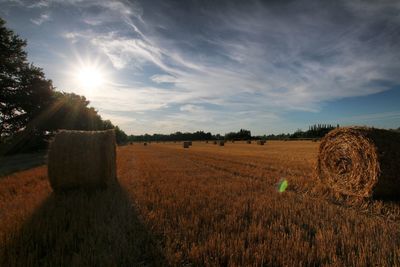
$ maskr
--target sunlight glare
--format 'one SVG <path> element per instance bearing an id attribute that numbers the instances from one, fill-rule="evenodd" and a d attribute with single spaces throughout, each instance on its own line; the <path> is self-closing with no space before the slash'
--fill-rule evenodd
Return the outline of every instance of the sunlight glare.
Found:
<path id="1" fill-rule="evenodd" d="M 99 68 L 97 68 L 94 66 L 84 66 L 80 68 L 79 68 L 76 74 L 76 79 L 79 85 L 85 89 L 93 89 L 102 85 L 103 85 L 104 81 L 104 76 Z"/>

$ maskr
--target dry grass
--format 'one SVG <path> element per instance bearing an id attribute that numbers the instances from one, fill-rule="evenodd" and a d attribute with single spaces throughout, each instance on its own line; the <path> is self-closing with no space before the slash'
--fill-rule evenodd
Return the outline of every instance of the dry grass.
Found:
<path id="1" fill-rule="evenodd" d="M 271 142 L 264 146 L 250 145 L 238 142 L 222 148 L 198 142 L 189 150 L 183 150 L 180 143 L 156 144 L 152 146 L 135 145 L 122 147 L 118 152 L 118 176 L 122 188 L 116 188 L 90 195 L 79 193 L 58 198 L 52 195 L 46 177 L 45 166 L 0 179 L 0 204 L 1 266 L 48 265 L 158 266 L 167 264 L 174 266 L 298 266 L 302 265 L 323 266 L 400 266 L 400 253 L 399 204 L 379 201 L 367 203 L 354 203 L 350 198 L 339 198 L 322 185 L 316 185 L 317 179 L 312 178 L 318 150 L 318 143 L 308 141 L 298 142 Z M 276 192 L 275 185 L 283 177 L 289 181 L 288 191 L 282 193 Z"/>

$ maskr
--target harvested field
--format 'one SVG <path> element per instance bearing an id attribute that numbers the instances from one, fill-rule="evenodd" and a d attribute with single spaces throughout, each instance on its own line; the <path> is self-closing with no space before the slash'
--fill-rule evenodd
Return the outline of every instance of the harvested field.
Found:
<path id="1" fill-rule="evenodd" d="M 250 146 L 243 142 L 236 142 L 223 148 L 198 142 L 189 150 L 183 150 L 180 143 L 155 144 L 145 147 L 141 144 L 120 147 L 117 152 L 117 173 L 120 186 L 88 195 L 76 192 L 71 195 L 53 196 L 47 180 L 45 166 L 32 169 L 0 178 L 0 266 L 27 265 L 43 266 L 64 264 L 78 266 L 88 265 L 145 266 L 297 266 L 301 265 L 324 266 L 400 266 L 400 212 L 399 203 L 378 201 L 360 202 L 349 197 L 338 196 L 318 181 L 314 173 L 319 143 L 308 141 L 278 142 L 271 141 L 262 146 Z M 285 192 L 279 194 L 275 184 L 283 178 L 290 184 Z"/>

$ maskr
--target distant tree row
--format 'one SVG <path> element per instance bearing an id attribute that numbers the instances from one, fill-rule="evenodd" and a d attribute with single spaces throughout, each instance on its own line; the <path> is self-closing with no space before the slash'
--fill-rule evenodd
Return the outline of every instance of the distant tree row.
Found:
<path id="1" fill-rule="evenodd" d="M 236 132 L 232 132 L 225 134 L 225 139 L 230 140 L 250 140 L 252 138 L 250 130 L 240 129 L 240 131 Z"/>
<path id="2" fill-rule="evenodd" d="M 27 42 L 5 27 L 5 21 L 0 18 L 0 118 L 0 154 L 10 154 L 41 149 L 45 148 L 49 140 L 58 129 L 82 130 L 102 130 L 115 128 L 118 143 L 126 142 L 127 136 L 124 132 L 107 120 L 103 120 L 96 110 L 89 106 L 89 102 L 84 96 L 56 91 L 51 80 L 46 79 L 44 72 L 39 68 L 29 63 L 27 59 L 27 54 L 24 50 Z"/>
<path id="3" fill-rule="evenodd" d="M 338 125 L 334 126 L 330 124 L 315 124 L 310 126 L 309 125 L 309 129 L 307 131 L 303 131 L 300 129 L 291 134 L 289 134 L 291 133 L 274 135 L 275 134 L 265 136 L 266 139 L 273 140 L 277 140 L 298 139 L 310 139 L 321 138 L 325 136 L 328 132 L 340 126 Z"/>
<path id="4" fill-rule="evenodd" d="M 208 140 L 221 139 L 221 135 L 213 135 L 209 132 L 206 133 L 202 131 L 196 131 L 198 132 L 190 133 L 188 132 L 184 133 L 180 132 L 176 132 L 171 134 L 155 134 L 151 135 L 147 134 L 141 135 L 132 135 L 128 136 L 128 141 L 133 142 L 139 142 L 160 141 L 173 141 L 194 140 Z"/>
<path id="5" fill-rule="evenodd" d="M 331 130 L 339 126 L 340 125 L 335 126 L 328 124 L 317 124 L 309 127 L 309 130 L 305 131 L 300 130 L 300 129 L 293 133 L 283 134 L 285 133 L 274 135 L 275 134 L 267 135 L 252 136 L 250 131 L 245 129 L 241 129 L 237 132 L 231 132 L 227 133 L 223 136 L 219 134 L 214 135 L 209 132 L 198 131 L 193 133 L 185 132 L 187 133 L 178 132 L 170 134 L 155 134 L 151 135 L 147 134 L 141 135 L 132 135 L 128 136 L 128 141 L 133 142 L 165 141 L 173 141 L 196 140 L 200 141 L 213 140 L 257 140 L 261 139 L 266 140 L 282 140 L 291 139 L 316 138 L 320 138 L 327 134 Z"/>

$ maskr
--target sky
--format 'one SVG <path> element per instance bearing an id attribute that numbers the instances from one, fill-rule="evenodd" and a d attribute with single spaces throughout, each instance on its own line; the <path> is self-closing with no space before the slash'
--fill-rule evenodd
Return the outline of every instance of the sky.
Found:
<path id="1" fill-rule="evenodd" d="M 104 119 L 109 119 L 129 134 L 185 132 L 201 130 L 219 133 L 249 129 L 254 134 L 268 134 L 304 130 L 314 123 L 327 123 L 346 125 L 364 125 L 385 128 L 400 128 L 400 1 L 345 1 L 230 1 L 120 1 L 44 0 L 40 1 L 0 0 L 0 15 L 14 31 L 28 42 L 27 48 L 29 61 L 42 68 L 57 90 L 85 95 Z M 88 86 L 77 78 L 77 73 L 88 66 L 95 71 L 96 86 Z"/>

